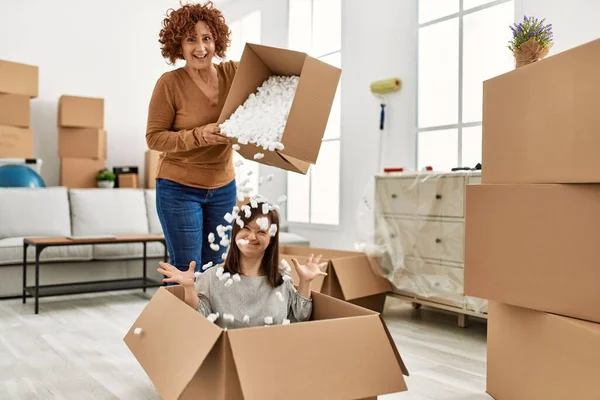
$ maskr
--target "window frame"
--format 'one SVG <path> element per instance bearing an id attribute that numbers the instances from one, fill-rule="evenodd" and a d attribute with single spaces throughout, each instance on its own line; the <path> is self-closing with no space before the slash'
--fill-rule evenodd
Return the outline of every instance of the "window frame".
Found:
<path id="1" fill-rule="evenodd" d="M 416 80 L 415 135 L 415 169 L 419 169 L 419 151 L 420 133 L 442 130 L 456 129 L 458 135 L 456 150 L 458 154 L 456 167 L 462 166 L 463 154 L 463 128 L 478 127 L 482 127 L 482 121 L 467 122 L 463 122 L 463 59 L 464 53 L 463 49 L 464 45 L 464 17 L 473 13 L 503 4 L 512 2 L 514 4 L 515 0 L 495 0 L 464 11 L 464 0 L 459 0 L 459 11 L 423 23 L 419 23 L 419 0 L 417 0 L 417 12 L 416 17 L 417 21 L 416 66 Z M 420 36 L 421 28 L 433 25 L 453 19 L 458 18 L 458 94 L 458 119 L 456 124 L 429 126 L 423 128 L 419 127 L 419 66 Z"/>
<path id="2" fill-rule="evenodd" d="M 309 182 L 308 187 L 308 192 L 306 195 L 308 199 L 308 222 L 295 221 L 289 219 L 289 215 L 288 202 L 285 203 L 286 209 L 286 215 L 285 222 L 287 226 L 300 229 L 312 229 L 338 232 L 342 230 L 341 224 L 342 220 L 342 143 L 343 109 L 341 99 L 339 108 L 340 112 L 340 121 L 339 125 L 340 131 L 339 136 L 334 138 L 323 138 L 320 143 L 339 141 L 339 163 L 338 176 L 339 182 L 337 195 L 338 197 L 338 208 L 337 212 L 338 216 L 336 224 L 330 224 L 310 222 L 311 221 L 313 205 L 312 196 L 312 183 L 313 165 L 310 166 L 306 175 Z M 339 53 L 340 55 L 340 64 L 342 64 L 341 57 L 342 59 L 343 28 L 340 37 L 340 45 L 338 49 L 321 54 L 312 54 L 308 51 L 307 54 L 316 59 L 321 59 Z M 311 33 L 311 42 L 312 42 L 314 31 L 313 5 L 315 0 L 305 0 L 310 1 L 311 7 L 311 25 L 310 29 Z M 291 23 L 290 2 L 293 0 L 287 0 L 288 13 L 287 17 L 288 37 L 288 49 L 289 47 L 289 31 Z M 286 175 L 285 184 L 285 194 L 289 195 L 289 174 L 296 172 L 285 171 Z M 339 2 L 341 10 L 343 10 L 343 0 Z M 339 23 L 343 26 L 343 20 Z M 342 81 L 340 78 L 340 90 Z"/>

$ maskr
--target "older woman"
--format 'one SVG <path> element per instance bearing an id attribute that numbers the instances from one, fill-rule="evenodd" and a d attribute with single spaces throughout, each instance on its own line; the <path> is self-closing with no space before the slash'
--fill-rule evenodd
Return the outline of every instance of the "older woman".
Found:
<path id="1" fill-rule="evenodd" d="M 161 152 L 156 173 L 156 203 L 159 219 L 164 232 L 171 264 L 186 272 L 191 261 L 195 261 L 198 269 L 204 264 L 212 261 L 214 265 L 220 262 L 225 248 L 221 246 L 217 249 L 219 235 L 212 248 L 207 238 L 210 232 L 216 233 L 216 226 L 226 223 L 222 217 L 236 205 L 236 187 L 231 144 L 228 138 L 220 134 L 216 124 L 237 69 L 237 63 L 232 61 L 213 63 L 215 57 L 223 58 L 230 43 L 230 32 L 221 12 L 213 7 L 212 1 L 205 4 L 185 5 L 176 10 L 169 9 L 159 36 L 162 55 L 173 65 L 178 60 L 185 60 L 185 66 L 164 73 L 157 81 L 150 101 L 146 137 L 148 148 Z"/>

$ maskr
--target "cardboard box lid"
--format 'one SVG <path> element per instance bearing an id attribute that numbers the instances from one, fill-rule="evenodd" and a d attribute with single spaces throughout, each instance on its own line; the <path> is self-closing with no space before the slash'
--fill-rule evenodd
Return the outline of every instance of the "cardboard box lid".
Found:
<path id="1" fill-rule="evenodd" d="M 283 398 L 292 400 L 310 398 L 361 398 L 407 390 L 403 375 L 409 374 L 382 319 L 377 313 L 325 295 L 313 292 L 313 321 L 304 323 L 230 330 L 226 331 L 213 324 L 182 301 L 183 297 L 182 289 L 176 286 L 159 288 L 125 337 L 125 342 L 142 366 L 165 400 L 184 398 L 198 398 L 207 394 L 226 393 L 222 398 L 233 399 L 254 399 Z M 183 347 L 174 337 L 181 338 L 187 336 L 201 339 Z M 144 329 L 141 336 L 132 334 L 136 326 Z"/>
<path id="2" fill-rule="evenodd" d="M 61 95 L 59 99 L 58 110 L 58 127 L 65 127 L 104 128 L 105 101 L 104 98 L 88 97 L 65 95 Z"/>
<path id="3" fill-rule="evenodd" d="M 311 57 L 304 53 L 291 50 L 255 44 L 246 44 L 232 85 L 217 123 L 222 123 L 232 115 L 234 111 L 272 75 L 299 76 L 300 79 L 290 111 L 282 139 L 284 150 L 271 152 L 252 144 L 242 145 L 239 154 L 252 161 L 254 154 L 261 152 L 266 156 L 257 162 L 305 174 L 311 164 L 316 163 L 332 105 L 341 75 L 341 69 Z"/>
<path id="4" fill-rule="evenodd" d="M 31 98 L 37 98 L 39 93 L 39 67 L 37 66 L 12 61 L 0 60 L 0 92 L 5 93 L 25 95 Z"/>
<path id="5" fill-rule="evenodd" d="M 498 399 L 521 399 L 534 400 L 561 399 L 593 400 L 600 399 L 600 384 L 598 380 L 598 366 L 600 362 L 600 324 L 570 318 L 489 301 L 488 331 L 487 392 Z"/>
<path id="6" fill-rule="evenodd" d="M 222 333 L 221 329 L 203 317 L 193 309 L 182 302 L 183 291 L 181 287 L 166 288 L 161 287 L 146 306 L 125 337 L 124 341 L 148 375 L 160 394 L 165 399 L 177 399 L 188 385 Z M 139 337 L 133 333 L 136 327 L 142 328 L 143 332 Z M 192 340 L 197 337 L 198 332 L 202 332 L 202 340 Z"/>
<path id="7" fill-rule="evenodd" d="M 312 253 L 316 255 L 319 254 L 323 255 L 322 261 L 328 261 L 329 265 L 327 271 L 328 274 L 321 285 L 321 292 L 329 294 L 337 298 L 337 288 L 338 284 L 344 299 L 351 300 L 383 293 L 387 292 L 391 290 L 391 283 L 384 278 L 375 274 L 367 257 L 364 253 L 358 252 L 315 248 L 296 246 L 282 246 L 280 249 L 280 257 L 288 259 L 297 258 L 300 263 L 299 256 L 303 256 L 302 260 L 305 262 L 307 257 Z M 297 277 L 292 265 L 293 276 L 297 283 Z M 312 289 L 317 290 L 318 281 Z"/>

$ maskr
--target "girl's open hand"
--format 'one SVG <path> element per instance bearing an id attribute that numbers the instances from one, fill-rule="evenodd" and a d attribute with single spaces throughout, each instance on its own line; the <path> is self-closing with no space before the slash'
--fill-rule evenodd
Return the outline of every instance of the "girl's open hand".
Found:
<path id="1" fill-rule="evenodd" d="M 326 269 L 328 263 L 324 262 L 319 264 L 322 256 L 320 255 L 314 257 L 314 255 L 310 253 L 310 257 L 305 265 L 300 264 L 296 259 L 292 258 L 291 261 L 292 261 L 301 281 L 310 282 L 318 276 L 325 276 L 328 274 L 323 271 Z"/>
<path id="2" fill-rule="evenodd" d="M 194 274 L 196 265 L 196 261 L 192 261 L 189 265 L 189 269 L 186 271 L 181 271 L 175 267 L 168 263 L 164 262 L 159 262 L 161 268 L 158 268 L 157 271 L 167 277 L 163 278 L 163 282 L 168 282 L 177 283 L 184 287 L 194 287 Z"/>

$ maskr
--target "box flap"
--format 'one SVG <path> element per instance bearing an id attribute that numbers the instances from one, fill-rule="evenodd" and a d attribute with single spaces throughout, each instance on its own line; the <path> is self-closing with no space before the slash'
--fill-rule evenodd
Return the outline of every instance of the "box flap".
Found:
<path id="1" fill-rule="evenodd" d="M 181 289 L 171 289 L 173 293 L 161 286 L 155 294 L 125 336 L 124 341 L 145 371 L 164 400 L 176 400 L 188 385 L 222 333 L 221 329 L 209 321 L 181 300 Z M 191 336 L 202 337 L 187 346 L 182 346 L 180 340 Z M 138 336 L 134 332 L 136 328 L 142 328 L 142 333 Z"/>
<path id="2" fill-rule="evenodd" d="M 300 76 L 303 71 L 304 64 L 307 57 L 306 53 L 292 50 L 257 44 L 249 43 L 246 46 L 253 50 L 253 51 L 274 75 L 287 76 Z"/>
<path id="3" fill-rule="evenodd" d="M 402 371 L 378 315 L 366 315 L 352 318 L 347 318 L 227 331 L 232 345 L 233 356 L 239 375 L 244 398 L 250 400 L 283 398 L 290 400 L 345 398 L 349 399 L 364 398 L 380 394 L 393 393 L 407 390 Z M 275 378 L 265 384 L 265 374 L 283 367 L 285 372 L 276 373 Z"/>
<path id="4" fill-rule="evenodd" d="M 310 319 L 314 321 L 323 320 L 327 320 L 360 316 L 377 315 L 378 313 L 376 312 L 325 294 L 312 291 L 311 295 L 313 302 L 313 311 Z"/>
<path id="5" fill-rule="evenodd" d="M 237 143 L 240 147 L 238 153 L 248 160 L 254 161 L 254 155 L 258 153 L 264 154 L 264 158 L 260 159 L 261 164 L 277 167 L 289 171 L 305 174 L 307 173 L 310 166 L 310 164 L 308 163 L 283 154 L 279 151 L 273 151 L 265 150 L 261 147 L 251 144 L 246 145 L 240 144 L 236 139 L 231 138 L 233 143 Z"/>
<path id="6" fill-rule="evenodd" d="M 305 264 L 309 258 L 305 256 L 297 256 L 280 254 L 280 260 L 286 259 L 292 270 L 291 275 L 293 279 L 294 284 L 297 285 L 299 284 L 299 277 L 292 263 L 291 259 L 294 258 L 301 264 Z M 321 292 L 325 276 L 320 276 L 315 278 L 311 284 L 311 291 Z"/>
<path id="7" fill-rule="evenodd" d="M 352 300 L 357 298 L 369 296 L 387 292 L 391 290 L 391 284 L 384 278 L 376 275 L 372 269 L 366 255 L 362 254 L 357 256 L 341 258 L 335 258 L 330 261 L 338 279 L 345 300 Z"/>
<path id="8" fill-rule="evenodd" d="M 282 153 L 312 164 L 316 163 L 334 99 L 342 71 L 338 68 L 308 56 L 305 61 L 295 95 L 288 118 L 282 141 L 285 148 Z"/>

